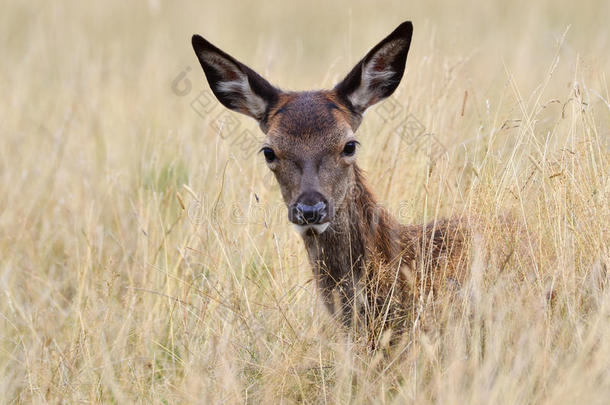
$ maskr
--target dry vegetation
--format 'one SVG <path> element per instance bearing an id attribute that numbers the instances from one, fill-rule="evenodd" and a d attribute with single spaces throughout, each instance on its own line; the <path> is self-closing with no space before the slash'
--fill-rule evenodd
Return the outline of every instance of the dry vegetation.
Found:
<path id="1" fill-rule="evenodd" d="M 610 213 L 609 98 L 610 3 L 606 1 L 473 2 L 403 4 L 399 3 L 338 2 L 242 4 L 229 0 L 218 4 L 141 2 L 4 2 L 0 19 L 0 378 L 0 402 L 294 403 L 380 403 L 505 404 L 607 403 L 610 393 Z M 418 222 L 459 212 L 486 214 L 491 231 L 496 213 L 513 212 L 540 242 L 529 246 L 540 262 L 533 268 L 517 255 L 507 263 L 477 264 L 464 301 L 450 306 L 421 303 L 426 328 L 415 325 L 400 345 L 372 353 L 362 341 L 337 327 L 318 302 L 302 243 L 289 226 L 278 190 L 246 129 L 260 137 L 255 123 L 231 113 L 241 124 L 236 132 L 226 120 L 219 129 L 213 118 L 224 111 L 216 102 L 210 114 L 200 117 L 190 104 L 207 85 L 190 46 L 190 34 L 201 33 L 286 89 L 330 87 L 366 51 L 404 19 L 414 20 L 415 34 L 404 80 L 390 102 L 400 110 L 388 121 L 382 105 L 369 112 L 360 132 L 360 161 L 380 199 L 404 222 Z M 394 131 L 406 117 L 414 117 L 448 149 L 438 159 Z M 185 69 L 192 89 L 180 97 L 187 82 L 171 83 Z M 553 306 L 545 298 L 552 287 Z"/>

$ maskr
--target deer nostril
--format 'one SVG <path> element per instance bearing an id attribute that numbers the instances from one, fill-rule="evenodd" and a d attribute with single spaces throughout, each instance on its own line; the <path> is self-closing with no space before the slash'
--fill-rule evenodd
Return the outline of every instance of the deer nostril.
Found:
<path id="1" fill-rule="evenodd" d="M 296 204 L 296 218 L 300 223 L 305 224 L 316 224 L 320 223 L 325 219 L 327 214 L 326 209 L 326 204 L 323 202 L 319 202 L 314 205 L 311 205 L 299 203 Z"/>

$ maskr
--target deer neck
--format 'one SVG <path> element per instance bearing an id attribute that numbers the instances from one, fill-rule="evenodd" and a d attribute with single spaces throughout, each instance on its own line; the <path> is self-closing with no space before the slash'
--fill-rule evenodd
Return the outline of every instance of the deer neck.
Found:
<path id="1" fill-rule="evenodd" d="M 349 297 L 350 292 L 366 270 L 372 260 L 380 260 L 388 263 L 395 259 L 401 252 L 401 246 L 400 225 L 384 208 L 377 203 L 375 197 L 366 184 L 361 170 L 355 165 L 354 172 L 354 184 L 344 201 L 336 210 L 333 220 L 327 230 L 321 234 L 308 233 L 303 236 L 305 245 L 314 274 L 323 293 L 329 293 L 339 285 Z"/>

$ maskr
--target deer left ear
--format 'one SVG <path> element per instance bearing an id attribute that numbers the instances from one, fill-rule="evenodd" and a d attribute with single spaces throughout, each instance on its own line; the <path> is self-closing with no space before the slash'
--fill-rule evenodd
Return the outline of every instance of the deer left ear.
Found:
<path id="1" fill-rule="evenodd" d="M 398 26 L 395 30 L 372 49 L 334 89 L 338 96 L 358 114 L 363 114 L 365 110 L 374 104 L 390 96 L 398 86 L 403 75 L 407 56 L 412 38 L 413 27 L 411 22 L 407 21 Z"/>
<path id="2" fill-rule="evenodd" d="M 203 69 L 211 89 L 221 103 L 228 108 L 250 116 L 256 119 L 263 128 L 265 124 L 267 115 L 271 106 L 277 101 L 280 91 L 253 70 L 210 43 L 199 35 L 193 35 L 192 40 L 192 45 Z"/>

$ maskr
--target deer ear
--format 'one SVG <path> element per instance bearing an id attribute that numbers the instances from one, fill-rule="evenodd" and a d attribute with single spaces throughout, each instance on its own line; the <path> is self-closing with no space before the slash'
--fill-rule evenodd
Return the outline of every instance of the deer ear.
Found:
<path id="1" fill-rule="evenodd" d="M 255 118 L 263 126 L 270 107 L 276 102 L 280 91 L 254 71 L 210 43 L 199 35 L 193 35 L 192 40 L 192 45 L 204 71 L 208 82 L 214 94 L 221 103 L 228 108 Z"/>
<path id="2" fill-rule="evenodd" d="M 363 114 L 366 109 L 376 103 L 390 96 L 395 90 L 399 84 L 404 72 L 406 60 L 410 45 L 413 29 L 412 23 L 407 21 L 398 26 L 395 30 L 372 49 L 334 89 L 338 96 L 344 101 L 358 114 Z"/>

